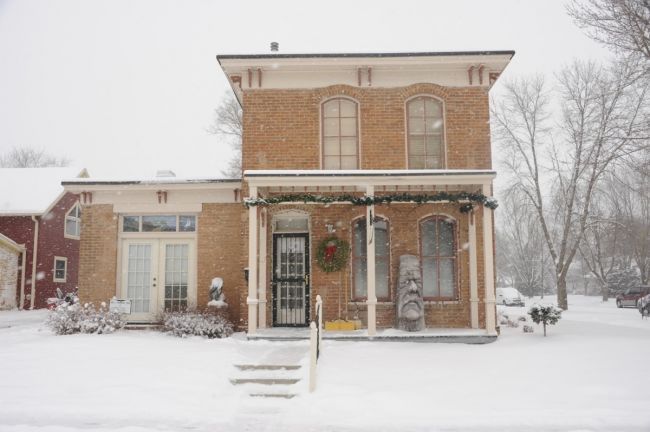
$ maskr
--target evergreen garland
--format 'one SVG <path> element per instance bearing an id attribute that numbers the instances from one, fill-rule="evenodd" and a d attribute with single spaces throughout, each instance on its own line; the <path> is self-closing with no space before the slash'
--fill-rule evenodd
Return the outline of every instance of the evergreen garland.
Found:
<path id="1" fill-rule="evenodd" d="M 316 258 L 318 265 L 324 272 L 329 273 L 338 271 L 344 268 L 347 263 L 350 251 L 350 246 L 346 241 L 333 236 L 329 236 L 320 242 L 318 246 Z M 328 247 L 334 247 L 334 252 L 332 253 L 328 252 Z"/>
<path id="2" fill-rule="evenodd" d="M 498 206 L 497 200 L 479 193 L 458 192 L 460 193 L 438 192 L 434 194 L 410 194 L 406 193 L 396 194 L 390 194 L 375 196 L 358 196 L 350 194 L 334 195 L 300 194 L 293 194 L 279 195 L 263 198 L 247 198 L 243 201 L 246 207 L 259 206 L 267 206 L 271 205 L 291 202 L 314 203 L 328 204 L 336 202 L 348 202 L 354 205 L 363 206 L 382 204 L 389 204 L 393 202 L 410 202 L 420 204 L 445 201 L 453 203 L 457 203 L 463 201 L 470 201 L 463 203 L 460 207 L 460 212 L 467 213 L 473 210 L 475 204 L 480 204 L 490 209 L 495 210 Z"/>

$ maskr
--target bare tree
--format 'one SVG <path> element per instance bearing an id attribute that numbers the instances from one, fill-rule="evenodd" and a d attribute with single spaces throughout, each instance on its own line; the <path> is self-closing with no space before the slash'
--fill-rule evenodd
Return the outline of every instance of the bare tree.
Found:
<path id="1" fill-rule="evenodd" d="M 638 136 L 648 132 L 644 131 L 643 105 L 646 101 L 646 89 L 630 88 L 630 71 L 622 66 L 614 71 L 591 63 L 575 62 L 559 74 L 560 120 L 551 134 L 550 96 L 541 77 L 516 80 L 505 84 L 505 95 L 492 113 L 495 125 L 495 136 L 506 156 L 506 165 L 513 176 L 513 187 L 520 190 L 535 210 L 555 272 L 559 307 L 568 309 L 566 285 L 566 277 L 583 237 L 590 213 L 591 201 L 597 184 L 613 161 L 635 150 Z"/>
<path id="2" fill-rule="evenodd" d="M 233 178 L 241 177 L 242 173 L 242 147 L 243 127 L 242 110 L 238 102 L 234 97 L 229 95 L 224 99 L 214 111 L 215 116 L 212 124 L 208 128 L 208 132 L 218 136 L 226 140 L 231 146 L 234 152 L 233 156 L 228 163 L 228 168 L 221 173 L 224 175 Z"/>
<path id="3" fill-rule="evenodd" d="M 593 39 L 607 46 L 616 52 L 627 55 L 639 55 L 650 61 L 650 0 L 573 0 L 567 7 L 568 12 L 578 26 L 586 30 L 588 35 Z"/>
<path id="4" fill-rule="evenodd" d="M 7 168 L 24 168 L 47 167 L 64 167 L 69 165 L 70 161 L 69 159 L 63 157 L 59 159 L 47 153 L 43 150 L 29 147 L 13 147 L 10 151 L 3 155 L 0 155 L 0 167 Z"/>

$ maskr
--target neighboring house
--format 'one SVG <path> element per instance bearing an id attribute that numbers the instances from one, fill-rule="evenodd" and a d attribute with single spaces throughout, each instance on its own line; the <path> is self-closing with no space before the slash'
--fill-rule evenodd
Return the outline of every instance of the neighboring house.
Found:
<path id="1" fill-rule="evenodd" d="M 17 302 L 17 295 L 20 283 L 25 277 L 20 273 L 24 268 L 24 260 L 26 256 L 24 246 L 18 244 L 4 235 L 0 234 L 0 310 L 16 308 Z"/>
<path id="2" fill-rule="evenodd" d="M 82 194 L 83 221 L 81 247 L 80 292 L 82 300 L 105 301 L 113 296 L 132 299 L 132 320 L 152 321 L 159 310 L 206 306 L 211 278 L 222 277 L 232 320 L 252 334 L 265 327 L 306 326 L 313 317 L 315 296 L 323 296 L 325 320 L 360 317 L 370 337 L 380 328 L 396 326 L 396 296 L 402 255 L 415 255 L 421 265 L 426 327 L 475 329 L 495 336 L 494 247 L 491 196 L 493 177 L 489 123 L 489 90 L 515 52 L 476 52 L 388 54 L 222 55 L 217 58 L 243 108 L 243 178 L 230 180 L 158 178 L 126 181 L 81 180 L 65 183 L 67 191 Z M 325 272 L 322 267 L 323 259 L 331 261 L 346 241 L 352 253 L 339 272 Z"/>
<path id="3" fill-rule="evenodd" d="M 76 194 L 65 192 L 61 184 L 62 180 L 88 176 L 85 169 L 65 168 L 1 168 L 0 173 L 0 184 L 5 185 L 0 193 L 0 233 L 25 249 L 16 281 L 15 304 L 21 308 L 42 308 L 47 306 L 47 299 L 56 296 L 56 289 L 60 288 L 64 292 L 72 292 L 77 288 L 79 245 L 81 218 L 81 211 Z"/>

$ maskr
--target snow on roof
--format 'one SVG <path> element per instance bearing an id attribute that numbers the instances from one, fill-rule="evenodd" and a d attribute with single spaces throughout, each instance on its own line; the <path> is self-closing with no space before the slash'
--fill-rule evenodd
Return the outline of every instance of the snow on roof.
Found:
<path id="1" fill-rule="evenodd" d="M 406 169 L 382 170 L 365 170 L 355 169 L 353 170 L 244 170 L 244 177 L 249 177 L 258 176 L 262 177 L 267 176 L 271 177 L 288 176 L 316 176 L 320 177 L 325 176 L 331 177 L 358 176 L 436 176 L 459 175 L 492 175 L 496 173 L 495 171 L 482 169 L 426 169 L 410 170 Z"/>
<path id="2" fill-rule="evenodd" d="M 62 180 L 87 175 L 86 169 L 65 167 L 50 167 L 48 168 L 0 168 L 0 206 L 0 215 L 39 215 L 45 213 L 53 202 L 62 194 L 64 190 L 61 184 Z"/>

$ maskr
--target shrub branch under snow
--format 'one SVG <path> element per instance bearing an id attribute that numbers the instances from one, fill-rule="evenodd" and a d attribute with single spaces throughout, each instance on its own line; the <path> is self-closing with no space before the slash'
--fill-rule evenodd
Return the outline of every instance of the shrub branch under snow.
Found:
<path id="1" fill-rule="evenodd" d="M 166 312 L 162 313 L 163 330 L 175 336 L 181 337 L 196 336 L 201 336 L 209 338 L 222 338 L 230 336 L 233 332 L 233 326 L 228 320 L 220 315 L 211 314 L 206 312 L 204 313 L 193 311 L 185 311 L 183 312 Z"/>
<path id="2" fill-rule="evenodd" d="M 104 334 L 111 333 L 119 329 L 123 328 L 126 322 L 119 313 L 109 311 L 103 302 L 98 310 L 91 304 L 87 303 L 83 305 L 77 303 L 71 304 L 63 303 L 55 308 L 48 316 L 45 324 L 55 333 L 59 335 L 64 335 L 77 333 L 100 334 Z"/>
<path id="3" fill-rule="evenodd" d="M 543 323 L 544 332 L 544 336 L 546 336 L 546 328 L 547 324 L 552 325 L 556 324 L 561 318 L 562 309 L 552 305 L 543 305 L 535 304 L 531 306 L 528 312 L 531 317 L 532 321 L 537 324 Z"/>

